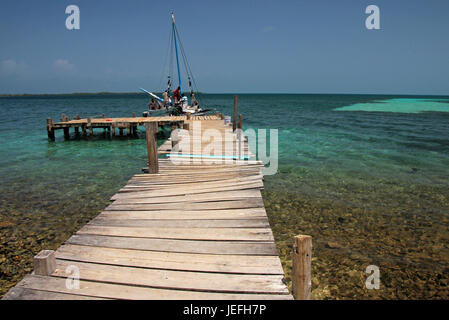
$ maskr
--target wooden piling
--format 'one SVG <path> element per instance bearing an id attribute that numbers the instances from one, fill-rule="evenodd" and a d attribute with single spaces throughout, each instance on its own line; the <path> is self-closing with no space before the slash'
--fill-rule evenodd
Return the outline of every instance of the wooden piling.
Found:
<path id="1" fill-rule="evenodd" d="M 65 139 L 69 139 L 70 135 L 69 130 L 71 128 L 67 127 L 66 127 L 62 130 L 64 130 L 64 137 Z"/>
<path id="2" fill-rule="evenodd" d="M 51 118 L 47 118 L 47 129 L 48 137 L 51 141 L 55 141 L 54 123 L 52 119 Z"/>
<path id="3" fill-rule="evenodd" d="M 152 123 L 147 123 L 145 124 L 146 128 L 146 135 L 147 147 L 148 159 L 149 173 L 152 174 L 157 173 L 159 172 L 158 157 L 156 137 L 156 133 L 158 132 L 158 123 L 156 122 L 150 122 Z"/>
<path id="4" fill-rule="evenodd" d="M 242 129 L 242 114 L 239 115 L 238 128 L 241 129 Z"/>
<path id="5" fill-rule="evenodd" d="M 75 135 L 79 135 L 79 127 L 74 127 Z"/>
<path id="6" fill-rule="evenodd" d="M 56 265 L 55 252 L 52 250 L 41 250 L 34 258 L 34 273 L 37 275 L 48 276 L 52 274 L 55 270 L 56 269 Z"/>
<path id="7" fill-rule="evenodd" d="M 234 97 L 234 103 L 233 120 L 233 130 L 235 133 L 237 123 L 238 111 L 238 97 L 236 94 Z"/>
<path id="8" fill-rule="evenodd" d="M 311 271 L 312 249 L 312 237 L 307 235 L 299 235 L 294 237 L 293 251 L 292 262 L 292 292 L 295 300 L 309 300 L 311 292 Z"/>
<path id="9" fill-rule="evenodd" d="M 88 117 L 87 122 L 88 122 L 89 134 L 91 136 L 93 136 L 93 129 L 91 121 L 91 117 Z"/>

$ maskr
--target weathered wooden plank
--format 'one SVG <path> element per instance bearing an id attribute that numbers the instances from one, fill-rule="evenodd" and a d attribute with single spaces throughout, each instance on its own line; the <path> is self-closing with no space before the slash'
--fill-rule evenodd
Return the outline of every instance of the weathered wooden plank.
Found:
<path id="1" fill-rule="evenodd" d="M 98 216 L 86 225 L 107 226 L 139 227 L 146 228 L 213 228 L 268 228 L 269 224 L 268 219 L 265 217 L 257 219 L 235 219 L 219 220 L 207 219 L 201 220 L 197 219 L 193 220 L 187 220 L 183 219 L 179 220 L 171 219 L 156 220 L 140 219 L 134 219 L 126 221 L 122 219 L 115 219 L 109 217 L 105 218 Z"/>
<path id="2" fill-rule="evenodd" d="M 151 196 L 155 197 L 183 195 L 187 192 L 190 194 L 195 194 L 208 193 L 229 191 L 246 190 L 255 189 L 259 190 L 263 187 L 263 183 L 261 181 L 259 182 L 249 183 L 237 185 L 232 185 L 220 187 L 201 188 L 196 188 L 192 187 L 188 189 L 188 191 L 180 189 L 148 190 L 150 191 L 142 190 L 144 191 L 133 189 L 126 192 L 120 192 L 111 197 L 111 200 L 123 199 L 138 198 L 145 198 Z"/>
<path id="3" fill-rule="evenodd" d="M 52 276 L 67 277 L 65 271 L 68 266 L 77 266 L 79 270 L 80 279 L 92 281 L 141 286 L 146 286 L 155 288 L 176 289 L 202 291 L 242 293 L 281 294 L 288 294 L 288 290 L 283 282 L 283 275 L 277 275 L 228 274 L 215 273 L 175 271 L 118 266 L 61 260 L 57 260 L 57 268 Z"/>
<path id="4" fill-rule="evenodd" d="M 74 235 L 65 243 L 91 246 L 95 246 L 112 248 L 131 249 L 155 251 L 175 252 L 186 253 L 226 254 L 239 255 L 268 255 L 277 256 L 277 249 L 273 242 L 253 242 L 231 241 L 204 241 L 184 240 L 162 239 L 132 238 L 90 235 Z"/>
<path id="5" fill-rule="evenodd" d="M 172 156 L 175 158 L 176 163 L 181 164 L 193 164 L 191 165 L 200 164 L 210 164 L 208 163 L 217 164 L 222 164 L 227 165 L 231 164 L 238 165 L 259 164 L 262 164 L 262 162 L 257 160 L 239 160 L 231 159 L 209 158 L 188 158 L 176 156 Z"/>
<path id="6" fill-rule="evenodd" d="M 102 298 L 94 297 L 90 297 L 86 296 L 67 293 L 62 293 L 45 291 L 33 289 L 22 287 L 19 285 L 16 287 L 12 287 L 2 299 L 3 300 L 105 300 Z"/>
<path id="7" fill-rule="evenodd" d="M 238 200 L 201 202 L 202 201 L 194 202 L 184 202 L 181 207 L 188 210 L 201 210 L 222 209 L 245 208 L 252 208 L 263 207 L 263 202 L 261 198 L 248 198 L 244 200 Z M 180 203 L 168 203 L 146 204 L 138 204 L 122 205 L 113 203 L 106 208 L 106 210 L 152 210 L 175 209 L 180 209 Z"/>
<path id="8" fill-rule="evenodd" d="M 158 220 L 226 220 L 249 219 L 254 219 L 267 218 L 266 213 L 264 208 L 246 208 L 248 209 L 210 210 L 194 211 L 172 210 L 150 211 L 103 211 L 97 218 L 120 219 L 135 219 Z"/>
<path id="9" fill-rule="evenodd" d="M 78 296 L 87 296 L 89 300 L 92 296 L 104 298 L 116 299 L 153 300 L 285 300 L 292 300 L 291 295 L 287 294 L 278 295 L 276 294 L 246 294 L 224 293 L 205 292 L 178 290 L 163 289 L 146 287 L 132 286 L 117 284 L 105 283 L 80 280 L 80 288 L 75 290 Z M 67 289 L 64 278 L 28 275 L 24 279 L 19 285 L 28 288 L 45 290 L 58 293 L 72 293 L 74 290 Z"/>
<path id="10" fill-rule="evenodd" d="M 86 234 L 112 236 L 147 238 L 172 239 L 199 240 L 219 240 L 242 241 L 274 241 L 272 233 L 269 228 L 209 228 L 199 227 L 193 228 L 179 227 L 175 228 L 159 227 L 153 227 L 149 228 L 143 227 L 114 226 L 92 225 L 88 224 L 76 233 L 79 234 Z"/>
<path id="11" fill-rule="evenodd" d="M 168 187 L 172 185 L 184 185 L 200 183 L 205 183 L 212 182 L 216 184 L 224 180 L 229 180 L 233 178 L 243 180 L 260 180 L 263 178 L 262 175 L 255 175 L 252 173 L 250 174 L 238 174 L 240 175 L 231 174 L 219 176 L 193 176 L 189 178 L 183 178 L 175 179 L 177 178 L 162 179 L 140 180 L 134 180 L 128 181 L 126 187 L 138 186 L 157 185 L 164 186 Z"/>
<path id="12" fill-rule="evenodd" d="M 193 190 L 209 188 L 215 188 L 236 186 L 249 186 L 247 185 L 255 186 L 258 188 L 263 188 L 263 182 L 259 179 L 255 179 L 251 180 L 247 179 L 232 179 L 230 180 L 222 180 L 218 182 L 204 182 L 186 185 L 187 184 L 169 185 L 159 184 L 135 186 L 127 185 L 118 191 L 121 192 L 128 192 L 148 190 L 160 190 L 163 192 L 168 192 L 165 190 L 161 190 L 163 189 L 175 190 L 179 193 L 179 189 L 188 190 L 190 192 Z"/>
<path id="13" fill-rule="evenodd" d="M 230 273 L 271 274 L 283 275 L 283 271 L 279 258 L 274 256 L 256 256 L 234 255 L 206 254 L 197 254 L 170 252 L 165 252 L 134 250 L 111 248 L 73 245 L 67 244 L 60 247 L 56 253 L 56 257 L 59 259 L 116 265 L 175 270 L 211 272 Z"/>
<path id="14" fill-rule="evenodd" d="M 189 177 L 193 174 L 201 176 L 204 175 L 213 175 L 220 176 L 225 175 L 231 173 L 235 175 L 249 173 L 256 174 L 260 174 L 261 167 L 246 168 L 244 167 L 239 169 L 239 167 L 235 168 L 213 169 L 212 170 L 203 168 L 195 169 L 196 170 L 186 168 L 180 169 L 174 169 L 170 168 L 162 167 L 158 174 L 150 175 L 146 174 L 142 175 L 134 175 L 132 179 L 135 180 L 141 179 L 148 180 L 152 180 L 158 178 L 163 178 L 165 177 L 170 178 L 177 177 L 175 178 Z"/>
<path id="15" fill-rule="evenodd" d="M 169 203 L 188 202 L 193 201 L 197 202 L 208 201 L 214 201 L 237 200 L 243 200 L 249 198 L 261 198 L 260 190 L 253 190 L 244 190 L 223 192 L 219 192 L 209 193 L 176 195 L 168 196 L 163 197 L 151 196 L 144 198 L 135 198 L 131 199 L 127 198 L 117 199 L 113 204 L 141 204 L 164 203 Z"/>

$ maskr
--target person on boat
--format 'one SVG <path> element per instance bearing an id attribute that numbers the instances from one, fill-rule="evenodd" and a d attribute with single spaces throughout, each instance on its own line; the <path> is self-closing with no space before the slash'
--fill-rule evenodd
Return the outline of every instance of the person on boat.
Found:
<path id="1" fill-rule="evenodd" d="M 167 90 L 162 93 L 164 94 L 162 94 L 165 106 L 169 105 L 171 104 L 171 100 L 168 93 L 168 90 Z"/>
<path id="2" fill-rule="evenodd" d="M 149 110 L 156 110 L 158 107 L 156 103 L 152 97 L 150 104 L 149 102 Z"/>
<path id="3" fill-rule="evenodd" d="M 187 97 L 183 94 L 182 94 L 180 99 L 181 105 L 183 112 L 186 112 L 188 109 L 188 101 Z"/>
<path id="4" fill-rule="evenodd" d="M 173 93 L 174 103 L 176 104 L 180 101 L 181 97 L 181 90 L 179 85 L 178 88 L 173 91 Z"/>
<path id="5" fill-rule="evenodd" d="M 191 94 L 191 102 L 193 103 L 191 103 L 194 110 L 196 111 L 198 108 L 198 101 L 197 101 L 195 96 L 193 92 Z"/>

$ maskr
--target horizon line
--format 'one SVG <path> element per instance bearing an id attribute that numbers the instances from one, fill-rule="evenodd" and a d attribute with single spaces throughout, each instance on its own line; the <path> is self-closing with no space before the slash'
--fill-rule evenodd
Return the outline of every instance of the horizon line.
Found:
<path id="1" fill-rule="evenodd" d="M 203 92 L 199 91 L 200 94 L 213 94 L 236 95 L 241 94 L 256 95 L 267 95 L 271 94 L 288 95 L 367 95 L 390 96 L 434 96 L 449 97 L 449 94 L 418 94 L 396 93 L 331 93 L 333 92 L 325 93 L 311 92 L 307 93 L 303 92 L 302 93 L 298 92 Z M 134 94 L 145 95 L 145 93 L 138 91 L 128 91 L 130 92 L 122 91 L 99 91 L 95 92 L 82 92 L 60 93 L 0 93 L 0 97 L 13 97 L 36 96 L 52 96 L 75 95 L 105 95 L 109 94 L 113 95 L 126 94 Z M 161 93 L 156 91 L 155 91 L 155 93 Z"/>

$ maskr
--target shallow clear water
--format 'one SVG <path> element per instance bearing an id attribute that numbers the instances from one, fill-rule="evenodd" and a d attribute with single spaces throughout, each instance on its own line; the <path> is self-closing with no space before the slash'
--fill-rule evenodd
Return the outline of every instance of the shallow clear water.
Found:
<path id="1" fill-rule="evenodd" d="M 277 175 L 265 177 L 264 199 L 288 282 L 290 273 L 292 237 L 297 234 L 311 234 L 314 238 L 313 281 L 313 298 L 449 298 L 448 282 L 449 258 L 449 112 L 435 112 L 449 109 L 448 97 L 406 97 L 354 95 L 239 95 L 239 104 L 245 128 L 279 128 L 279 169 Z M 64 142 L 62 131 L 57 131 L 56 142 L 48 142 L 45 126 L 47 116 L 59 121 L 62 112 L 72 118 L 77 114 L 83 117 L 105 113 L 107 117 L 130 116 L 145 109 L 147 99 L 144 95 L 106 95 L 0 98 L 0 253 L 0 295 L 32 269 L 32 256 L 42 249 L 56 248 L 74 232 L 103 209 L 112 195 L 135 173 L 139 173 L 146 160 L 145 140 L 142 132 L 140 138 L 115 137 L 111 140 L 98 131 L 93 139 L 74 138 Z M 204 95 L 203 102 L 226 114 L 232 114 L 233 95 Z M 381 273 L 381 290 L 366 290 L 365 285 L 365 268 L 372 264 L 378 265 Z M 382 109 L 372 109 L 372 105 L 382 105 Z"/>

